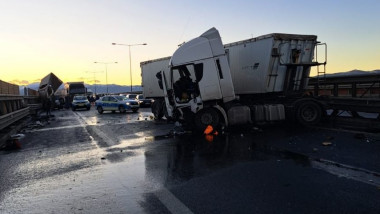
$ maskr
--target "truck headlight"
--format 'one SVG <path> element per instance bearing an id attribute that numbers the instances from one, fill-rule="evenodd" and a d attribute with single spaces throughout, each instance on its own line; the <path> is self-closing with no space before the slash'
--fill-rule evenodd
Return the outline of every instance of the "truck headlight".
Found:
<path id="1" fill-rule="evenodd" d="M 130 105 L 129 101 L 128 103 L 127 101 L 126 105 Z"/>

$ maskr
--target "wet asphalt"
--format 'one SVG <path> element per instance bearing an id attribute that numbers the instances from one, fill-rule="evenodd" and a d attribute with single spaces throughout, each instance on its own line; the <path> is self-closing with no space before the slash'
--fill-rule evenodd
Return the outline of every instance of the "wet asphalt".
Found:
<path id="1" fill-rule="evenodd" d="M 42 126 L 31 123 L 22 130 L 21 149 L 11 149 L 0 151 L 0 213 L 380 213 L 380 134 L 343 130 L 338 127 L 333 129 L 321 127 L 302 127 L 283 124 L 258 127 L 244 126 L 218 132 L 218 135 L 206 138 L 203 134 L 183 133 L 173 124 L 162 121 L 154 121 L 149 108 L 142 108 L 136 113 L 127 112 L 123 114 L 107 112 L 100 115 L 93 109 L 86 111 L 57 110 L 53 112 L 54 116 L 47 121 L 41 119 Z M 177 134 L 173 136 L 173 129 Z"/>

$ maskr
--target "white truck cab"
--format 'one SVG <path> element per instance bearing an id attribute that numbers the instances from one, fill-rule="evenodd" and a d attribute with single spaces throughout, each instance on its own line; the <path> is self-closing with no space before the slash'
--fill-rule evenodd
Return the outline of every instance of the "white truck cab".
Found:
<path id="1" fill-rule="evenodd" d="M 200 36 L 180 46 L 173 54 L 170 61 L 170 77 L 166 77 L 162 72 L 163 79 L 164 91 L 169 116 L 175 116 L 186 120 L 195 118 L 195 123 L 202 123 L 201 127 L 211 124 L 215 125 L 220 122 L 220 114 L 227 120 L 227 116 L 221 105 L 235 100 L 235 95 L 229 66 L 224 48 L 219 33 L 215 28 L 211 28 Z M 173 115 L 172 112 L 177 112 L 177 115 Z"/>

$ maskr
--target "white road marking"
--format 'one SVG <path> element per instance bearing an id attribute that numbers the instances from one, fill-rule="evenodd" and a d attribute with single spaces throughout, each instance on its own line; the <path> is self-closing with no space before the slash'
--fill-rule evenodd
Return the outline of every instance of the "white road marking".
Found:
<path id="1" fill-rule="evenodd" d="M 343 177 L 354 180 L 364 183 L 376 186 L 380 186 L 380 173 L 375 172 L 355 167 L 338 163 L 331 161 L 322 159 L 320 160 L 311 160 L 311 164 L 314 168 L 322 170 L 339 177 Z"/>
<path id="2" fill-rule="evenodd" d="M 165 188 L 164 188 L 159 191 L 155 192 L 155 194 L 160 201 L 164 204 L 171 213 L 176 214 L 192 214 L 193 212 L 187 207 L 177 198 L 169 191 Z"/>

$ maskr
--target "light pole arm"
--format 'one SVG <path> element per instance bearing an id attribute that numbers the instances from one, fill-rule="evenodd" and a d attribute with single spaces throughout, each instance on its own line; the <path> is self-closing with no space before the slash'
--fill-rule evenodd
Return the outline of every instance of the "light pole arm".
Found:
<path id="1" fill-rule="evenodd" d="M 131 46 L 147 45 L 147 43 L 135 44 L 124 44 L 116 43 L 112 43 L 112 45 L 115 45 L 128 46 L 129 51 L 129 55 L 130 69 L 130 89 L 131 93 L 133 89 L 132 86 L 132 67 L 131 63 L 132 65 L 131 58 Z"/>

